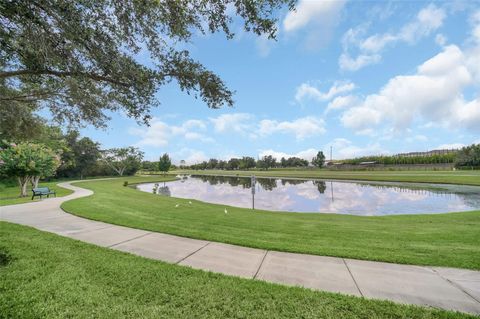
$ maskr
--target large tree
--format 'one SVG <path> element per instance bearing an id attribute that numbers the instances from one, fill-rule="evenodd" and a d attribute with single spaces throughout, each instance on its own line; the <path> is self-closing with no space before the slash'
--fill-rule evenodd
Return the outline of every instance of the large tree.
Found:
<path id="1" fill-rule="evenodd" d="M 265 156 L 264 156 L 256 162 L 257 169 L 258 168 L 268 170 L 268 169 L 276 166 L 276 158 L 275 158 L 271 155 L 267 155 Z"/>
<path id="2" fill-rule="evenodd" d="M 256 163 L 255 159 L 253 157 L 245 156 L 240 160 L 240 169 L 250 169 L 255 167 Z"/>
<path id="3" fill-rule="evenodd" d="M 160 171 L 164 173 L 164 175 L 170 170 L 171 164 L 171 160 L 168 154 L 166 153 L 159 158 L 158 166 L 159 170 Z"/>
<path id="4" fill-rule="evenodd" d="M 314 158 L 313 157 L 311 163 L 315 166 L 320 168 L 324 165 L 325 161 L 325 156 L 323 152 L 321 151 L 320 150 Z"/>
<path id="5" fill-rule="evenodd" d="M 20 196 L 27 196 L 27 186 L 30 181 L 33 187 L 37 187 L 40 178 L 54 175 L 57 168 L 60 162 L 57 154 L 49 148 L 42 144 L 26 143 L 15 144 L 14 143 L 4 145 L 0 152 L 0 170 L 3 175 L 16 178 L 20 187 Z"/>
<path id="6" fill-rule="evenodd" d="M 293 9 L 295 0 L 199 0 L 179 1 L 175 0 L 155 1 L 125 0 L 120 1 L 104 0 L 8 0 L 0 2 L 0 109 L 13 109 L 5 114 L 22 114 L 22 123 L 37 120 L 27 114 L 43 106 L 47 107 L 55 120 L 72 124 L 92 124 L 98 127 L 106 126 L 107 111 L 122 111 L 141 122 L 148 122 L 150 108 L 158 104 L 155 94 L 159 87 L 176 80 L 181 90 L 200 98 L 211 108 L 233 104 L 232 92 L 218 76 L 191 57 L 184 43 L 190 42 L 194 34 L 224 32 L 228 38 L 233 38 L 232 23 L 241 22 L 246 31 L 274 38 L 276 33 L 275 13 L 283 6 Z"/>
<path id="7" fill-rule="evenodd" d="M 114 148 L 102 151 L 102 158 L 105 163 L 114 171 L 120 176 L 122 176 L 127 173 L 134 173 L 141 167 L 141 163 L 143 158 L 143 153 L 137 148 L 130 146 L 131 147 L 119 148 Z"/>
<path id="8" fill-rule="evenodd" d="M 472 144 L 472 145 L 464 147 L 460 150 L 458 152 L 456 155 L 455 164 L 456 167 L 479 167 L 480 165 L 480 144 Z"/>

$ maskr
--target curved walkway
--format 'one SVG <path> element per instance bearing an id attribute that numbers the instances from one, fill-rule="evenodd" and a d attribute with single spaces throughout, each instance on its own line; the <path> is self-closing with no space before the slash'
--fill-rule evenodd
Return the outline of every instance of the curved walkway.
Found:
<path id="1" fill-rule="evenodd" d="M 67 183 L 60 183 L 59 186 L 73 190 L 73 194 L 64 197 L 47 199 L 43 201 L 0 207 L 0 220 L 26 225 L 42 230 L 101 246 L 167 262 L 225 274 L 283 284 L 300 286 L 320 290 L 341 293 L 369 298 L 384 299 L 402 303 L 436 307 L 451 310 L 480 314 L 480 271 L 475 271 L 451 268 L 405 265 L 330 257 L 269 251 L 175 236 L 119 226 L 78 217 L 64 212 L 60 207 L 63 202 L 93 194 L 93 192 Z"/>

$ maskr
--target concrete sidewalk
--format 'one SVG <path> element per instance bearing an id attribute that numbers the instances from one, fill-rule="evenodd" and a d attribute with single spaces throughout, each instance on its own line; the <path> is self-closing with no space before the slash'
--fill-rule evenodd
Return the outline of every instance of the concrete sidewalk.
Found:
<path id="1" fill-rule="evenodd" d="M 378 299 L 384 299 L 402 303 L 436 307 L 451 310 L 480 314 L 480 271 L 437 267 L 414 266 L 300 254 L 269 251 L 181 237 L 135 229 L 94 221 L 71 215 L 60 210 L 61 203 L 68 200 L 91 195 L 91 191 L 62 182 L 59 186 L 75 190 L 73 194 L 64 197 L 48 199 L 38 202 L 0 207 L 0 220 L 31 226 L 35 228 L 101 246 L 167 262 L 225 274 L 283 284 L 300 286 L 320 290 Z"/>

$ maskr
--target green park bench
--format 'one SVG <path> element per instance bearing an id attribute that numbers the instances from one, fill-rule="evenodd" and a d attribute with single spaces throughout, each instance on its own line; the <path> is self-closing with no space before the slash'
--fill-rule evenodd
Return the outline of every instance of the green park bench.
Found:
<path id="1" fill-rule="evenodd" d="M 32 199 L 33 201 L 34 197 L 39 196 L 41 199 L 45 194 L 47 197 L 48 198 L 50 194 L 54 194 L 56 198 L 56 192 L 53 190 L 51 190 L 47 187 L 40 187 L 38 188 L 34 188 L 32 189 L 33 195 L 32 194 Z"/>

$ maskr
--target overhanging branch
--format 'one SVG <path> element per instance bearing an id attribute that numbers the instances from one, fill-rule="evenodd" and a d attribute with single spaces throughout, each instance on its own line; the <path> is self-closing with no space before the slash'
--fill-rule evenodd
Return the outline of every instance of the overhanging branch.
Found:
<path id="1" fill-rule="evenodd" d="M 24 75 L 51 75 L 59 77 L 73 77 L 78 76 L 87 77 L 93 80 L 111 83 L 117 85 L 126 87 L 130 87 L 130 84 L 105 76 L 91 72 L 71 71 L 58 71 L 46 69 L 35 70 L 25 69 L 24 70 L 6 71 L 0 72 L 0 79 L 12 77 L 16 77 Z"/>

